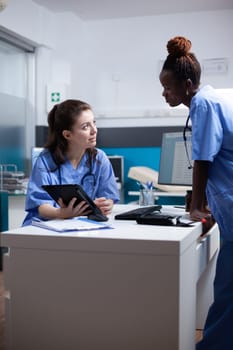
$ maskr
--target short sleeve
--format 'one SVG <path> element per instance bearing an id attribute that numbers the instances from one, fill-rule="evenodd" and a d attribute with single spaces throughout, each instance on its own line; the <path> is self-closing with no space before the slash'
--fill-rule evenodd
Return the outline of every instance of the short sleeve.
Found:
<path id="1" fill-rule="evenodd" d="M 223 138 L 223 131 L 219 116 L 215 107 L 210 104 L 205 100 L 198 103 L 193 104 L 190 109 L 190 116 L 192 123 L 192 160 L 201 160 L 213 162 L 216 155 L 220 150 Z"/>
<path id="2" fill-rule="evenodd" d="M 98 154 L 100 155 L 101 169 L 99 181 L 98 188 L 96 195 L 96 197 L 105 197 L 113 200 L 114 202 L 115 203 L 119 201 L 119 189 L 118 189 L 115 177 L 112 166 L 110 162 L 105 153 L 101 152 Z"/>
<path id="3" fill-rule="evenodd" d="M 45 161 L 44 156 L 39 156 L 36 162 L 33 167 L 29 181 L 28 186 L 27 193 L 25 210 L 27 211 L 36 208 L 42 204 L 46 203 L 54 206 L 56 204 L 55 203 L 48 194 L 42 187 L 42 185 L 52 184 L 51 183 L 51 177 L 49 169 L 47 166 L 46 159 Z"/>

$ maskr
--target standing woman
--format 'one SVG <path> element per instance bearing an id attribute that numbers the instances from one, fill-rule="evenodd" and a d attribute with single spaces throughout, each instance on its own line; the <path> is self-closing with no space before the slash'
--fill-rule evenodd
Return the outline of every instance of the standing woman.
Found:
<path id="1" fill-rule="evenodd" d="M 214 218 L 219 226 L 222 242 L 217 262 L 216 273 L 214 285 L 214 301 L 209 311 L 204 330 L 203 338 L 197 345 L 197 350 L 218 350 L 233 349 L 233 229 L 233 106 L 228 103 L 210 86 L 200 87 L 201 68 L 196 56 L 190 52 L 191 42 L 183 37 L 176 37 L 168 41 L 167 46 L 168 54 L 160 74 L 160 81 L 163 87 L 163 95 L 169 105 L 173 107 L 183 104 L 189 108 L 190 117 L 192 125 L 192 159 L 194 160 L 193 173 L 192 199 L 190 213 L 191 218 L 197 222 L 208 215 L 205 204 L 205 196 L 207 196 L 208 205 Z"/>
<path id="2" fill-rule="evenodd" d="M 95 123 L 94 116 L 90 105 L 84 102 L 77 100 L 67 100 L 57 105 L 55 105 L 48 115 L 48 139 L 44 149 L 39 156 L 33 167 L 28 186 L 26 201 L 26 207 L 27 215 L 22 225 L 30 225 L 33 217 L 38 217 L 42 219 L 69 218 L 87 214 L 87 206 L 84 201 L 74 207 L 75 197 L 70 202 L 66 207 L 61 200 L 57 205 L 42 187 L 42 185 L 71 184 L 80 184 L 84 190 L 94 201 L 104 215 L 110 214 L 113 208 L 113 204 L 119 201 L 119 192 L 111 164 L 105 153 L 102 150 L 95 148 L 96 144 L 97 129 Z"/>

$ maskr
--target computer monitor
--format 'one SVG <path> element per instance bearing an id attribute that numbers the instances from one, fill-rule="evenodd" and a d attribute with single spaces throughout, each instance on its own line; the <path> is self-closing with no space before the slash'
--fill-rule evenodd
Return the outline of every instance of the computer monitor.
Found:
<path id="1" fill-rule="evenodd" d="M 183 132 L 172 132 L 170 133 L 164 133 L 162 139 L 161 153 L 160 162 L 160 167 L 159 172 L 158 183 L 161 184 L 181 186 L 192 186 L 192 171 L 191 164 L 192 166 L 191 157 L 192 156 L 191 149 L 191 134 L 186 135 L 186 149 L 185 144 L 183 137 Z"/>
<path id="2" fill-rule="evenodd" d="M 116 181 L 122 184 L 124 183 L 124 158 L 123 156 L 113 155 L 108 155 L 108 159 L 110 160 L 112 166 L 116 179 Z"/>

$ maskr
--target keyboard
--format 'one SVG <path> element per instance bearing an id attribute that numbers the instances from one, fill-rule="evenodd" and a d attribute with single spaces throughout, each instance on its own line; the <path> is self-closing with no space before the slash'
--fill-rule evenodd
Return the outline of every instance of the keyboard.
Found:
<path id="1" fill-rule="evenodd" d="M 152 206 L 140 207 L 136 209 L 135 209 L 125 212 L 115 215 L 115 219 L 118 220 L 137 220 L 142 215 L 149 214 L 155 212 L 159 212 L 162 207 L 163 206 L 158 205 L 154 205 Z"/>

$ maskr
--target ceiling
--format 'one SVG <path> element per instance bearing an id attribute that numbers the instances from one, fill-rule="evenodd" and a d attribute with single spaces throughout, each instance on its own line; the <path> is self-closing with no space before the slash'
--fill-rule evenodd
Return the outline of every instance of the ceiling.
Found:
<path id="1" fill-rule="evenodd" d="M 185 0 L 166 0 L 168 1 L 160 0 L 55 0 L 31 0 L 34 2 L 42 6 L 55 13 L 68 11 L 73 13 L 84 20 L 96 20 L 131 17 L 146 16 L 174 13 L 221 10 L 233 9 L 233 0 L 191 0 L 193 1 Z"/>

